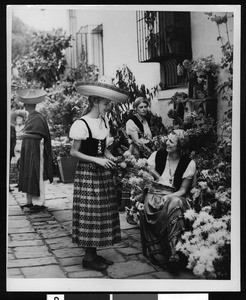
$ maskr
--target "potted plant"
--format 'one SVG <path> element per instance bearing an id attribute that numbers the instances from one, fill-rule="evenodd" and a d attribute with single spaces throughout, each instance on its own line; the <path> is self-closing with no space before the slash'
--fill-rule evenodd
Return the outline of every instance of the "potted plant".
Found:
<path id="1" fill-rule="evenodd" d="M 62 137 L 59 139 L 52 140 L 52 149 L 53 167 L 56 172 L 53 174 L 57 175 L 59 174 L 61 181 L 65 183 L 69 183 L 73 182 L 74 178 L 75 171 L 78 160 L 79 159 L 70 156 L 70 151 L 71 145 L 69 139 L 66 137 Z"/>

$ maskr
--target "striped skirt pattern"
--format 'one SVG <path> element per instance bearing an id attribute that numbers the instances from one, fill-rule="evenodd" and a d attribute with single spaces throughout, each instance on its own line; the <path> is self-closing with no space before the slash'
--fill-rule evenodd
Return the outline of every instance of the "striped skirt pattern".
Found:
<path id="1" fill-rule="evenodd" d="M 74 184 L 73 207 L 73 217 L 72 232 L 73 242 L 74 242 L 83 247 L 103 247 L 111 245 L 120 241 L 121 239 L 120 232 L 120 228 L 117 199 L 115 188 L 113 182 L 112 175 L 110 171 L 93 163 L 86 163 L 79 161 L 77 167 L 75 175 Z"/>

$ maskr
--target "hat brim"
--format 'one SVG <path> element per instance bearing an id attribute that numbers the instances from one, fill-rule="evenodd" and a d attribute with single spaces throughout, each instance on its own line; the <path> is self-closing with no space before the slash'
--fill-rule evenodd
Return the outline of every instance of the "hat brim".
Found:
<path id="1" fill-rule="evenodd" d="M 96 96 L 110 100 L 116 102 L 125 102 L 129 97 L 129 93 L 126 91 L 119 88 L 115 86 L 103 83 L 96 82 L 96 83 L 81 82 L 77 82 L 75 86 L 77 92 L 85 96 Z"/>
<path id="2" fill-rule="evenodd" d="M 19 101 L 25 104 L 37 104 L 45 100 L 45 96 L 43 96 L 36 98 L 26 99 L 19 96 L 18 99 Z"/>
<path id="3" fill-rule="evenodd" d="M 41 102 L 45 100 L 46 93 L 44 90 L 38 89 L 19 89 L 21 90 L 17 90 L 16 92 L 18 96 L 18 100 L 23 103 L 26 104 L 36 104 Z"/>

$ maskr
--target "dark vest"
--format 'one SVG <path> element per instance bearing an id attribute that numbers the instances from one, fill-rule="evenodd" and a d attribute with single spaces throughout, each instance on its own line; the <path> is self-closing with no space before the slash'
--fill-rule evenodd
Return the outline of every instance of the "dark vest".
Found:
<path id="1" fill-rule="evenodd" d="M 136 115 L 134 115 L 130 118 L 128 119 L 130 119 L 137 125 L 143 135 L 144 131 L 143 124 Z M 148 119 L 146 117 L 146 120 L 150 128 L 150 124 Z"/>
<path id="2" fill-rule="evenodd" d="M 179 162 L 174 175 L 174 188 L 178 191 L 182 183 L 182 177 L 191 160 L 188 155 L 182 155 Z M 167 158 L 167 154 L 166 150 L 162 149 L 158 151 L 157 151 L 155 159 L 155 168 L 157 172 L 158 172 L 161 176 L 163 172 L 165 167 Z"/>
<path id="3" fill-rule="evenodd" d="M 82 118 L 78 120 L 80 120 L 83 121 L 86 125 L 88 130 L 89 136 L 86 140 L 81 140 L 81 143 L 79 151 L 80 152 L 87 155 L 94 156 L 104 156 L 104 152 L 106 147 L 106 138 L 102 140 L 98 139 L 92 138 L 92 134 L 89 126 L 87 122 Z M 107 128 L 105 120 L 104 120 L 106 128 Z"/>

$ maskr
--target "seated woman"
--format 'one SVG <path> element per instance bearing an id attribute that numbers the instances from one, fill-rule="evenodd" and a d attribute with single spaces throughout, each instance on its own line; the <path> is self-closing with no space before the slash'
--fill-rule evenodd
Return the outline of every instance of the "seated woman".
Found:
<path id="1" fill-rule="evenodd" d="M 144 209 L 140 214 L 140 223 L 142 247 L 144 255 L 149 257 L 154 263 L 171 270 L 177 269 L 179 262 L 179 257 L 175 247 L 184 230 L 184 222 L 183 213 L 190 207 L 188 202 L 184 197 L 192 186 L 192 182 L 196 173 L 196 166 L 195 161 L 190 159 L 188 155 L 181 153 L 185 142 L 184 135 L 184 131 L 179 129 L 172 132 L 168 135 L 166 143 L 166 149 L 155 152 L 149 157 L 148 162 L 160 175 L 159 180 L 155 187 L 149 190 L 145 198 Z"/>

